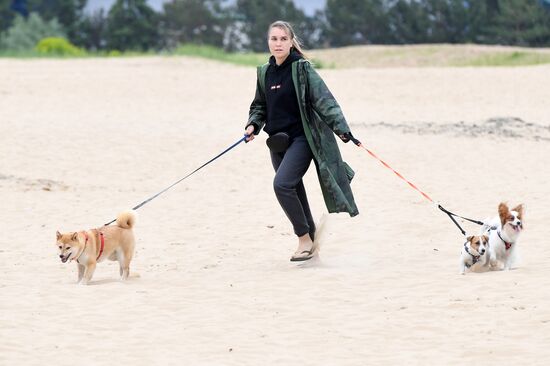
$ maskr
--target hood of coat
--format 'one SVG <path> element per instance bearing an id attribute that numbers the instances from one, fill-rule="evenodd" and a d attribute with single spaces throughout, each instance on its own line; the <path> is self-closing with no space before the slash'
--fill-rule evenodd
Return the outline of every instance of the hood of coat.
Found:
<path id="1" fill-rule="evenodd" d="M 283 68 L 291 64 L 295 61 L 302 59 L 303 57 L 302 55 L 293 49 L 291 49 L 291 51 L 289 55 L 281 65 L 277 65 L 276 62 L 274 55 L 269 58 L 269 64 L 274 67 L 277 68 Z"/>

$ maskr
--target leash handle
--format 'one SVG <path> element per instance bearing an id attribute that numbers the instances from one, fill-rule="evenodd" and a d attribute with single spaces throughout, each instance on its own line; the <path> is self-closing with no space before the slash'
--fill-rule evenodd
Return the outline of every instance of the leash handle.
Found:
<path id="1" fill-rule="evenodd" d="M 357 146 L 361 146 L 361 142 L 356 138 L 352 135 L 350 133 L 351 141 Z"/>

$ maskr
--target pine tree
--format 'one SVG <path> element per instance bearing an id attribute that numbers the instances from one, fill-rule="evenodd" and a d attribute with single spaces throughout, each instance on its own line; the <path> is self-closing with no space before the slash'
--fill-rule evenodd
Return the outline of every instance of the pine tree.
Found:
<path id="1" fill-rule="evenodd" d="M 487 27 L 487 31 L 489 42 L 507 45 L 530 46 L 546 46 L 550 45 L 550 13 L 544 9 L 539 1 L 535 0 L 499 0 L 498 5 L 498 12 L 495 14 L 491 24 Z"/>
<path id="2" fill-rule="evenodd" d="M 79 35 L 84 9 L 87 3 L 87 0 L 58 0 L 54 1 L 34 0 L 27 0 L 29 11 L 38 13 L 46 21 L 56 19 L 64 28 L 70 41 L 77 44 L 80 43 Z"/>
<path id="3" fill-rule="evenodd" d="M 228 41 L 228 48 L 236 48 L 230 44 L 236 41 L 242 43 L 241 47 L 258 52 L 263 52 L 267 51 L 267 33 L 269 25 L 275 21 L 282 20 L 290 22 L 298 36 L 303 40 L 305 45 L 309 45 L 308 39 L 309 20 L 301 10 L 297 8 L 292 0 L 237 0 L 235 7 L 232 10 L 232 20 L 234 29 L 231 36 L 236 38 Z M 244 39 L 237 39 L 244 37 Z"/>
<path id="4" fill-rule="evenodd" d="M 389 31 L 388 18 L 383 0 L 328 0 L 326 4 L 325 13 L 327 24 L 324 34 L 331 46 L 337 47 L 347 45 L 377 43 L 386 43 L 389 37 Z"/>
<path id="5" fill-rule="evenodd" d="M 205 44 L 222 47 L 227 20 L 223 13 L 221 5 L 223 0 L 172 0 L 164 4 L 161 16 L 161 30 L 165 44 L 170 48 L 182 43 L 188 43 Z"/>
<path id="6" fill-rule="evenodd" d="M 158 45 L 157 30 L 158 17 L 154 10 L 147 5 L 145 0 L 117 0 L 108 12 L 105 36 L 108 49 L 124 51 L 127 50 L 145 51 L 154 48 Z"/>

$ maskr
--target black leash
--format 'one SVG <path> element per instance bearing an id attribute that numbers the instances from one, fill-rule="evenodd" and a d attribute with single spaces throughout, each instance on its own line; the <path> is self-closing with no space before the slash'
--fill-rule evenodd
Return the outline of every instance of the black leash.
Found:
<path id="1" fill-rule="evenodd" d="M 214 161 L 229 151 L 234 148 L 242 142 L 245 141 L 248 135 L 244 135 L 244 137 L 213 158 L 196 169 L 192 172 L 161 191 L 132 208 L 132 210 L 136 210 L 157 197 L 168 190 L 189 177 L 201 169 Z M 104 225 L 107 226 L 116 221 L 116 219 L 114 219 Z"/>
<path id="2" fill-rule="evenodd" d="M 464 236 L 465 236 L 466 232 L 465 231 L 458 223 L 455 219 L 454 217 L 458 217 L 481 226 L 485 225 L 485 223 L 481 221 L 468 218 L 455 214 L 449 211 L 443 207 L 439 204 L 436 206 L 442 211 L 448 215 L 449 217 L 455 224 L 459 229 Z"/>
<path id="3" fill-rule="evenodd" d="M 449 211 L 436 202 L 429 196 L 418 188 L 411 182 L 404 178 L 400 173 L 395 170 L 370 150 L 367 148 L 357 139 L 350 133 L 348 132 L 339 137 L 345 142 L 352 141 L 356 145 L 366 150 L 370 155 L 376 159 L 386 167 L 394 172 L 399 178 L 403 180 L 411 187 L 416 190 L 425 198 L 431 202 L 437 205 L 440 210 L 449 216 L 452 221 L 459 229 L 465 237 L 466 232 L 459 224 L 455 218 L 458 217 L 476 224 L 481 225 L 486 225 L 481 221 L 467 218 L 456 214 Z"/>

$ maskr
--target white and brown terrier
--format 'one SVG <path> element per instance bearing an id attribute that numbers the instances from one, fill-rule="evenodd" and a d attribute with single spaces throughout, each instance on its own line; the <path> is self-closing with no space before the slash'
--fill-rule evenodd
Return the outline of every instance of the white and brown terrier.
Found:
<path id="1" fill-rule="evenodd" d="M 459 271 L 460 274 L 465 274 L 466 270 L 473 272 L 477 272 L 481 271 L 489 264 L 489 235 L 481 235 L 479 236 L 468 236 L 461 252 Z"/>

